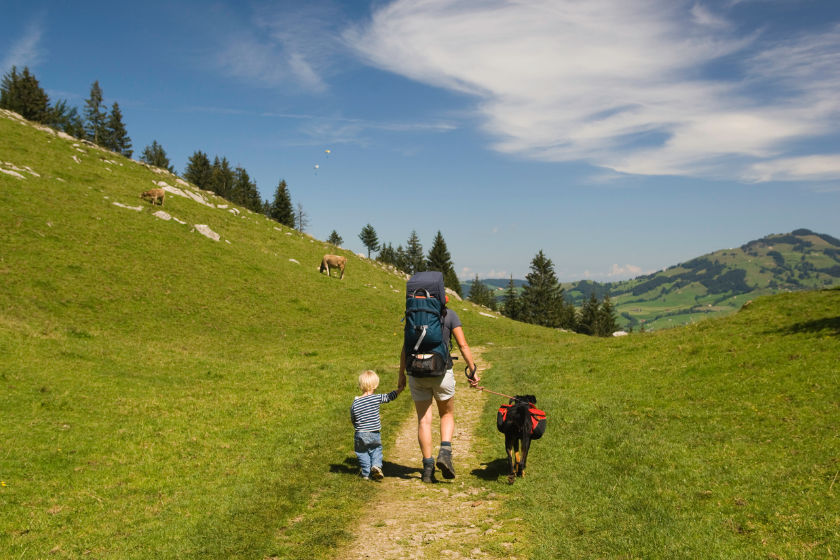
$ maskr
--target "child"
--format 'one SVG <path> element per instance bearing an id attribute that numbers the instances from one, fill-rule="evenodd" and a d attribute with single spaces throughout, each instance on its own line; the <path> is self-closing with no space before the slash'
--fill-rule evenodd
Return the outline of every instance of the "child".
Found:
<path id="1" fill-rule="evenodd" d="M 379 386 L 379 378 L 375 372 L 369 370 L 362 373 L 359 378 L 359 386 L 362 393 L 361 397 L 355 397 L 351 410 L 351 420 L 355 428 L 354 449 L 358 457 L 361 467 L 361 476 L 366 480 L 372 478 L 378 481 L 383 479 L 382 468 L 383 457 L 380 432 L 381 428 L 379 412 L 380 404 L 395 400 L 405 387 L 400 388 L 387 394 L 374 394 L 374 390 Z"/>

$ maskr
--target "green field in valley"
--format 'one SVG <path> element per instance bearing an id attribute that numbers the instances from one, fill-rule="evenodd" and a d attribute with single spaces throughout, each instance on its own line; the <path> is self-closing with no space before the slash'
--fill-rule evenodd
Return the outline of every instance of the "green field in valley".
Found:
<path id="1" fill-rule="evenodd" d="M 377 369 L 386 389 L 396 383 L 404 281 L 379 265 L 243 210 L 237 216 L 218 198 L 179 183 L 175 177 L 0 115 L 0 166 L 20 176 L 0 172 L 0 429 L 0 551 L 7 558 L 334 558 L 336 547 L 351 538 L 348 528 L 375 494 L 357 478 L 348 410 L 362 369 Z M 489 401 L 477 441 L 484 463 L 458 475 L 476 478 L 504 498 L 505 516 L 526 519 L 525 539 L 532 558 L 831 558 L 840 550 L 840 443 L 837 418 L 840 405 L 840 290 L 818 290 L 761 297 L 739 311 L 742 299 L 698 300 L 733 309 L 732 315 L 670 330 L 601 340 L 485 316 L 469 303 L 455 303 L 471 344 L 487 347 L 487 388 L 507 393 L 534 393 L 550 417 L 547 436 L 533 444 L 527 479 L 505 485 L 502 437 L 495 431 L 495 401 Z M 180 221 L 158 219 L 138 195 L 161 180 L 194 196 L 168 194 L 163 210 Z M 386 454 L 397 424 L 410 414 L 410 398 L 383 408 Z M 344 253 L 349 261 L 344 281 L 317 273 L 324 252 Z M 688 285 L 664 296 L 674 308 L 691 302 Z M 206 225 L 221 237 L 217 242 L 200 234 L 196 225 Z M 648 314 L 663 311 L 650 301 Z M 621 304 L 646 309 L 644 302 Z"/>

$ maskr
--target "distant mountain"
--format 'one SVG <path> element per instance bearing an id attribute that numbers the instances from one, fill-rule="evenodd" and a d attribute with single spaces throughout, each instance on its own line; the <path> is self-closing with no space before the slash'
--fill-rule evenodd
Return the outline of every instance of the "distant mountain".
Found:
<path id="1" fill-rule="evenodd" d="M 670 267 L 666 270 L 625 281 L 610 283 L 601 283 L 585 280 L 564 285 L 568 298 L 578 305 L 594 291 L 599 300 L 609 291 L 624 326 L 663 328 L 684 324 L 713 316 L 726 315 L 738 309 L 746 302 L 758 296 L 785 291 L 814 289 L 840 284 L 840 239 L 806 229 L 798 229 L 790 233 L 770 235 L 747 243 L 738 248 L 720 250 Z"/>

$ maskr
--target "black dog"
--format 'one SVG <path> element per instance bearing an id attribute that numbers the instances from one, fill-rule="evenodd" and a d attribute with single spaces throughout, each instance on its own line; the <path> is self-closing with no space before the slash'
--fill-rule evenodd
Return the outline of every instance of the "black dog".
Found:
<path id="1" fill-rule="evenodd" d="M 545 430 L 546 422 L 545 413 L 532 406 L 538 401 L 534 395 L 514 396 L 509 405 L 501 405 L 497 417 L 497 429 L 505 435 L 505 446 L 509 462 L 510 472 L 508 479 L 508 484 L 513 484 L 517 476 L 524 477 L 529 449 L 532 440 L 541 438 Z M 520 440 L 522 447 L 521 457 L 519 451 Z"/>

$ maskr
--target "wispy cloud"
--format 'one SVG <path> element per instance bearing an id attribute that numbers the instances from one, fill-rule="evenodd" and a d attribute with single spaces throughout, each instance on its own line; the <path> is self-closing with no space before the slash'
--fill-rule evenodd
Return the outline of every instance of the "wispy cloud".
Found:
<path id="1" fill-rule="evenodd" d="M 32 67 L 38 63 L 43 55 L 43 50 L 40 45 L 43 32 L 42 18 L 38 17 L 24 29 L 22 36 L 9 47 L 7 52 L 3 59 L 1 71 L 5 72 L 13 66 L 22 67 L 28 66 Z"/>
<path id="2" fill-rule="evenodd" d="M 631 278 L 643 274 L 642 268 L 638 266 L 627 264 L 624 266 L 620 266 L 617 264 L 613 264 L 609 272 L 601 273 L 593 273 L 588 270 L 585 271 L 581 276 L 588 279 L 593 278 L 608 278 L 612 279 L 625 278 Z M 649 274 L 655 271 L 648 271 L 644 274 Z"/>
<path id="3" fill-rule="evenodd" d="M 215 64 L 231 76 L 242 78 L 265 87 L 293 88 L 311 92 L 324 92 L 327 88 L 324 77 L 335 73 L 336 55 L 341 49 L 338 31 L 334 27 L 339 19 L 334 8 L 323 3 L 299 3 L 279 8 L 275 5 L 255 8 L 250 21 L 240 24 L 227 22 L 221 49 L 215 53 Z"/>
<path id="4" fill-rule="evenodd" d="M 344 39 L 365 62 L 418 81 L 475 96 L 485 131 L 497 139 L 493 149 L 546 161 L 584 161 L 626 174 L 699 176 L 749 181 L 809 179 L 808 175 L 781 168 L 795 156 L 813 156 L 794 152 L 797 142 L 837 133 L 840 111 L 840 28 L 767 46 L 757 34 L 739 35 L 725 17 L 698 2 L 663 0 L 586 0 L 536 0 L 525 3 L 513 0 L 398 0 L 377 8 L 368 23 L 346 30 Z M 742 71 L 738 77 L 716 77 L 710 68 L 724 58 Z M 834 176 L 828 163 L 818 177 Z"/>

